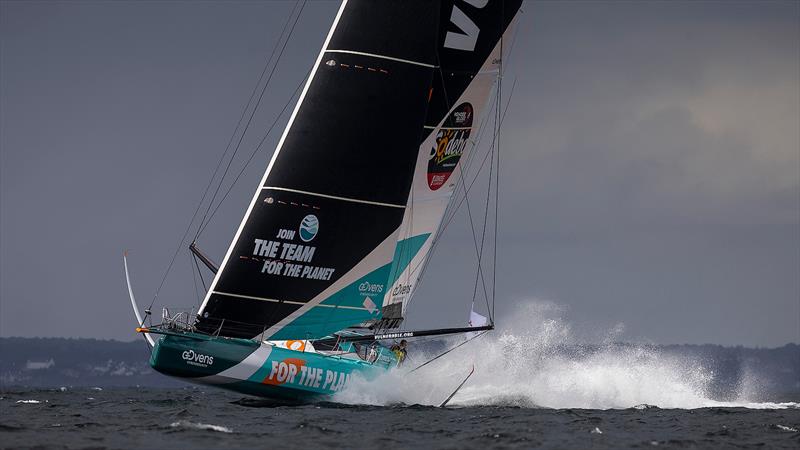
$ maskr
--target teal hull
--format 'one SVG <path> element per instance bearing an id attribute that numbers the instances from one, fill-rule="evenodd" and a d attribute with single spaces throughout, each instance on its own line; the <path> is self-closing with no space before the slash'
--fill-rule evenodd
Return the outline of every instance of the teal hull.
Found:
<path id="1" fill-rule="evenodd" d="M 214 386 L 244 394 L 287 401 L 312 401 L 328 399 L 343 389 L 354 375 L 371 380 L 396 365 L 396 361 L 385 357 L 379 358 L 375 363 L 339 356 L 332 356 L 313 352 L 297 351 L 269 344 L 260 344 L 251 340 L 217 337 L 187 332 L 164 335 L 157 340 L 151 354 L 150 365 L 158 372 L 190 382 Z"/>

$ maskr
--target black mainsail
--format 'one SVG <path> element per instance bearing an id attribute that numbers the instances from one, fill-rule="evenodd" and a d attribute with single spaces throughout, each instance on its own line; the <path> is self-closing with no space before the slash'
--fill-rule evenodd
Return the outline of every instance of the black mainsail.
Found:
<path id="1" fill-rule="evenodd" d="M 197 330 L 233 337 L 309 338 L 322 336 L 379 315 L 387 276 L 411 181 L 433 76 L 440 4 L 423 0 L 386 1 L 350 0 L 343 2 L 321 52 L 258 189 L 198 313 Z"/>
<path id="2" fill-rule="evenodd" d="M 520 7 L 521 0 L 447 0 L 442 2 L 422 0 L 345 0 L 340 8 L 303 91 L 269 165 L 199 311 L 196 326 L 199 331 L 233 337 L 275 339 L 315 339 L 359 323 L 375 323 L 384 317 L 383 326 L 396 326 L 402 318 L 402 310 L 419 275 L 409 271 L 424 262 L 452 191 L 452 184 L 441 190 L 426 178 L 432 175 L 444 185 L 465 149 L 449 146 L 448 162 L 430 161 L 431 142 L 439 132 L 466 140 L 477 121 L 472 118 L 485 106 L 501 57 L 498 43 Z M 419 213 L 410 214 L 412 202 Z M 403 295 L 393 295 L 400 287 Z"/>

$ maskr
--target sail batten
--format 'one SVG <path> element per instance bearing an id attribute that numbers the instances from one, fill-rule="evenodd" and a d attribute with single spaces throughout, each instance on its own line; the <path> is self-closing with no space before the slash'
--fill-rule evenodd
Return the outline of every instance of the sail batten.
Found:
<path id="1" fill-rule="evenodd" d="M 339 53 L 366 56 L 379 59 L 383 59 L 430 68 L 434 68 L 439 67 L 432 64 L 416 61 L 409 60 L 386 55 L 382 55 L 371 53 L 357 51 L 353 50 L 335 49 L 329 49 L 324 52 L 329 53 Z"/>
<path id="2" fill-rule="evenodd" d="M 405 209 L 407 205 L 403 204 L 393 204 L 377 202 L 362 199 L 348 198 L 319 193 L 304 191 L 294 189 L 270 186 L 265 186 L 260 189 L 267 189 L 297 193 L 320 197 L 333 199 L 351 202 L 369 204 L 377 206 L 381 206 Z"/>
<path id="3" fill-rule="evenodd" d="M 220 291 L 214 291 L 214 294 L 217 294 L 223 296 L 241 298 L 260 301 L 276 303 L 283 303 L 291 305 L 306 305 L 308 302 L 302 302 L 296 301 L 256 297 L 229 293 L 224 292 Z M 368 308 L 361 307 L 357 307 L 342 305 L 337 305 L 319 304 L 314 306 L 324 307 L 331 308 L 340 308 L 358 310 L 365 310 Z"/>

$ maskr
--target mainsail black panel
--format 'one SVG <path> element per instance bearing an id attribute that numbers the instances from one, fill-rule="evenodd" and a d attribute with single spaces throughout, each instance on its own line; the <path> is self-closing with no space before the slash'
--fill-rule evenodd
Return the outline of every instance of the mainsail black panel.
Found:
<path id="1" fill-rule="evenodd" d="M 326 53 L 309 92 L 266 181 L 264 186 L 277 186 L 310 192 L 398 205 L 404 205 L 408 196 L 415 160 L 414 149 L 418 144 L 420 130 L 408 132 L 421 124 L 420 111 L 424 111 L 427 104 L 432 72 L 430 68 L 405 63 L 353 54 Z"/>
<path id="2" fill-rule="evenodd" d="M 214 280 L 198 316 L 197 330 L 233 337 L 281 336 L 291 330 L 292 338 L 317 338 L 331 332 L 330 326 L 317 326 L 320 320 L 342 328 L 380 312 L 379 306 L 392 260 L 393 242 L 402 219 L 411 184 L 433 76 L 440 3 L 423 0 L 384 1 L 350 0 L 344 4 L 281 141 L 277 153 Z"/>
<path id="3" fill-rule="evenodd" d="M 214 332 L 222 323 L 221 318 L 226 318 L 223 335 L 254 336 L 273 325 L 319 294 L 357 264 L 395 230 L 381 224 L 400 223 L 404 209 L 354 202 L 348 202 L 322 197 L 270 189 L 263 189 L 225 267 L 225 275 L 215 285 L 211 299 L 203 313 L 209 316 L 202 321 L 205 331 Z"/>
<path id="4" fill-rule="evenodd" d="M 421 136 L 421 140 L 425 139 L 432 129 L 440 123 L 469 85 L 497 44 L 501 37 L 516 15 L 523 0 L 451 0 L 443 2 L 440 21 L 437 51 L 438 55 L 437 64 L 440 68 L 435 75 L 433 82 L 433 91 L 428 110 L 426 122 L 426 132 Z"/>
<path id="5" fill-rule="evenodd" d="M 358 6 L 350 2 L 346 16 L 342 17 L 334 35 L 328 45 L 328 50 L 354 50 L 433 65 L 435 60 L 435 53 L 431 41 L 427 40 L 430 31 L 438 30 L 439 25 L 439 1 L 375 0 L 358 1 Z"/>

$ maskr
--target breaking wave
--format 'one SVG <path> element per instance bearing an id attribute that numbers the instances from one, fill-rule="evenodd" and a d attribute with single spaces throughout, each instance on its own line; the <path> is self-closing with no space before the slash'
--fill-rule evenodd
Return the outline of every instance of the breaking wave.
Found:
<path id="1" fill-rule="evenodd" d="M 354 378 L 336 398 L 338 402 L 353 404 L 387 405 L 398 404 L 439 405 L 467 375 L 474 363 L 475 372 L 448 405 L 453 406 L 501 405 L 526 407 L 607 409 L 642 407 L 646 405 L 668 408 L 690 409 L 708 407 L 783 408 L 799 406 L 794 403 L 763 403 L 737 395 L 737 401 L 715 401 L 709 394 L 714 375 L 698 361 L 691 358 L 667 354 L 653 346 L 615 343 L 624 329 L 620 325 L 600 336 L 591 337 L 593 344 L 579 344 L 569 324 L 563 317 L 563 309 L 551 303 L 534 302 L 525 304 L 495 332 L 479 338 L 415 372 L 408 373 L 409 369 L 431 357 L 411 353 L 412 360 L 404 367 L 390 372 L 372 381 Z M 755 390 L 745 383 L 737 387 L 738 391 L 751 393 Z"/>
<path id="2" fill-rule="evenodd" d="M 207 424 L 187 421 L 182 419 L 181 421 L 177 421 L 170 424 L 171 428 L 189 429 L 198 430 L 205 430 L 226 433 L 233 433 L 233 430 L 227 427 L 211 424 Z"/>

